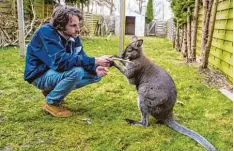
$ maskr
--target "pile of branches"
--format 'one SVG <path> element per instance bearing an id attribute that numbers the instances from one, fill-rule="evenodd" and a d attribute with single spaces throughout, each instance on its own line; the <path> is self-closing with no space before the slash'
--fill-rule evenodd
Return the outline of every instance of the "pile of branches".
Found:
<path id="1" fill-rule="evenodd" d="M 18 29 L 17 18 L 14 16 L 10 16 L 2 15 L 1 13 L 0 18 L 1 22 L 0 23 L 0 47 L 5 47 L 11 45 L 16 45 L 18 41 L 17 31 Z"/>
<path id="2" fill-rule="evenodd" d="M 0 26 L 0 47 L 14 46 L 18 46 L 19 44 L 18 26 L 18 22 L 16 17 L 14 16 L 4 15 L 0 15 L 0 21 L 1 19 Z M 30 37 L 37 28 L 43 24 L 49 21 L 47 20 L 49 19 L 45 19 L 41 20 L 39 19 L 35 20 L 36 19 L 32 20 L 25 21 L 25 25 L 24 29 L 25 37 L 24 35 L 25 40 Z"/>

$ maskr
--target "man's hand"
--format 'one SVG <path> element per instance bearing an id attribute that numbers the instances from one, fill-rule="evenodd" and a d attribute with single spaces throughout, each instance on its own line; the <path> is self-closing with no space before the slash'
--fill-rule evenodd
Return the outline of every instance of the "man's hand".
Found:
<path id="1" fill-rule="evenodd" d="M 109 67 L 111 62 L 113 61 L 112 56 L 108 56 L 107 55 L 97 58 L 95 58 L 95 64 L 98 65 L 105 67 Z"/>
<path id="2" fill-rule="evenodd" d="M 96 69 L 96 72 L 99 77 L 101 77 L 105 76 L 108 72 L 107 68 L 100 66 L 99 65 Z"/>

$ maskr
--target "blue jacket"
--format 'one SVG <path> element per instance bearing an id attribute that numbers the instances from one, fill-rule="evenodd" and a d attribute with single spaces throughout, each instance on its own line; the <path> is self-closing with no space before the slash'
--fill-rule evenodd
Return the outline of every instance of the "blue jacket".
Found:
<path id="1" fill-rule="evenodd" d="M 96 74 L 95 69 L 96 71 L 95 58 L 93 57 L 88 57 L 84 51 L 79 37 L 73 39 L 67 40 L 62 36 L 49 24 L 45 24 L 36 31 L 31 40 L 27 48 L 26 62 L 24 74 L 24 79 L 30 83 L 34 81 L 33 80 L 42 75 L 48 70 L 51 69 L 60 72 L 66 71 L 76 66 L 80 66 L 91 73 Z"/>

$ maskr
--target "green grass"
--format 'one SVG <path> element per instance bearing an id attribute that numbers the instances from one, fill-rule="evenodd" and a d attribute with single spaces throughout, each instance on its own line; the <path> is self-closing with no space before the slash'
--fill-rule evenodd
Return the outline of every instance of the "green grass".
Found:
<path id="1" fill-rule="evenodd" d="M 114 68 L 110 68 L 110 74 L 105 77 L 98 83 L 93 84 L 71 92 L 66 98 L 66 106 L 72 110 L 74 114 L 71 118 L 56 118 L 46 114 L 41 111 L 41 105 L 45 99 L 39 90 L 34 87 L 23 80 L 24 62 L 25 58 L 18 56 L 18 49 L 10 48 L 0 50 L 0 150 L 52 150 L 58 151 L 62 150 L 111 151 L 120 151 L 124 150 L 131 151 L 205 151 L 203 147 L 191 139 L 170 129 L 164 125 L 156 124 L 156 120 L 150 116 L 150 126 L 146 128 L 128 125 L 123 119 L 125 118 L 140 119 L 140 115 L 137 105 L 137 94 L 134 86 L 129 85 L 126 79 Z M 144 38 L 144 50 L 146 55 L 169 72 L 176 84 L 178 92 L 178 100 L 185 104 L 176 103 L 174 110 L 176 120 L 181 124 L 198 132 L 208 140 L 221 151 L 232 151 L 232 101 L 220 93 L 217 89 L 207 86 L 200 82 L 202 77 L 197 72 L 195 67 L 185 65 L 180 57 L 180 54 L 172 49 L 172 45 L 170 41 L 164 39 L 152 38 Z M 109 42 L 102 38 L 97 38 L 93 41 L 83 41 L 84 48 L 89 56 L 100 56 L 106 54 L 118 54 L 118 38 L 113 36 Z M 126 45 L 130 38 L 126 37 Z M 90 123 L 84 120 L 90 118 Z"/>

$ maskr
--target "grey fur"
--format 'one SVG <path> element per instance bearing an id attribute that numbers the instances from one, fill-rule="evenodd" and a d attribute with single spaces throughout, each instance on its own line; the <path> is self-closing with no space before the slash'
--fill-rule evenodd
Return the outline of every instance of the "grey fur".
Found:
<path id="1" fill-rule="evenodd" d="M 170 75 L 164 70 L 160 67 L 151 61 L 143 54 L 142 47 L 143 40 L 138 40 L 136 36 L 134 36 L 131 41 L 131 42 L 126 48 L 121 57 L 123 59 L 129 59 L 132 63 L 120 62 L 124 65 L 121 66 L 113 62 L 113 66 L 115 66 L 120 72 L 126 76 L 130 84 L 135 85 L 138 93 L 138 105 L 142 116 L 141 121 L 137 121 L 129 119 L 125 119 L 128 123 L 136 125 L 140 125 L 146 127 L 148 126 L 148 116 L 151 115 L 156 118 L 160 122 L 165 124 L 171 128 L 183 134 L 188 136 L 196 141 L 210 151 L 216 151 L 217 149 L 204 138 L 202 136 L 195 132 L 182 126 L 175 121 L 173 117 L 173 108 L 176 102 L 177 94 L 176 87 L 174 82 Z"/>

